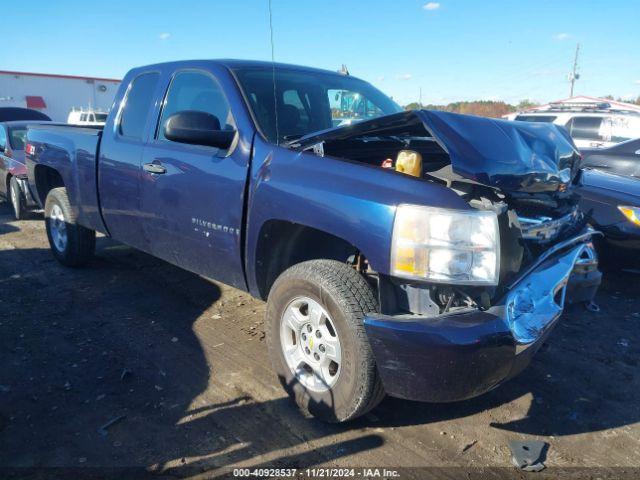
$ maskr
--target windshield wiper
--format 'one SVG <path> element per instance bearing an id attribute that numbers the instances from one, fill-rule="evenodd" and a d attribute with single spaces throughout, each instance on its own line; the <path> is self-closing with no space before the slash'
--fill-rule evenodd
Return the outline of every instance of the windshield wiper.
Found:
<path id="1" fill-rule="evenodd" d="M 298 139 L 304 136 L 304 134 L 294 134 L 290 135 L 286 135 L 282 136 L 282 141 L 283 139 L 285 144 L 292 143 L 293 141 Z"/>

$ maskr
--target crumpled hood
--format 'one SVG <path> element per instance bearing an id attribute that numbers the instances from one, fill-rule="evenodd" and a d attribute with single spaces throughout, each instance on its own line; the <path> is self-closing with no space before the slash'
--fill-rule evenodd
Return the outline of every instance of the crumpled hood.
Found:
<path id="1" fill-rule="evenodd" d="M 304 149 L 326 141 L 345 139 L 352 137 L 384 135 L 398 137 L 424 135 L 425 128 L 449 155 L 452 170 L 456 175 L 475 182 L 506 191 L 529 192 L 555 192 L 575 178 L 580 166 L 580 155 L 566 130 L 553 124 L 510 121 L 430 110 L 416 110 L 389 115 L 308 135 L 291 143 L 291 147 Z"/>
<path id="2" fill-rule="evenodd" d="M 551 123 L 509 121 L 437 111 L 422 110 L 416 112 L 425 126 L 449 154 L 453 171 L 462 177 L 507 191 L 539 192 L 546 191 L 557 191 L 560 185 L 565 185 L 573 179 L 579 169 L 580 163 L 580 155 L 566 130 Z"/>

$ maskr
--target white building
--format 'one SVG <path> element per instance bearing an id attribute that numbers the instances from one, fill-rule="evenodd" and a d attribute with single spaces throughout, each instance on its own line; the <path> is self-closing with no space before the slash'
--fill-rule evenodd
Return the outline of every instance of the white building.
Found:
<path id="1" fill-rule="evenodd" d="M 24 107 L 36 109 L 48 115 L 53 121 L 66 122 L 69 112 L 74 108 L 92 108 L 97 110 L 108 111 L 111 107 L 121 80 L 112 79 L 65 75 L 34 73 L 6 71 L 0 71 L 0 107 Z"/>

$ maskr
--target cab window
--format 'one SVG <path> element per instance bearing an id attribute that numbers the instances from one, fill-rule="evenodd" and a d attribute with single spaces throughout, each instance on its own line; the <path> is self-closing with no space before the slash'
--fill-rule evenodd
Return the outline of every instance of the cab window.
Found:
<path id="1" fill-rule="evenodd" d="M 7 143 L 7 138 L 6 133 L 4 127 L 0 127 L 0 153 L 4 153 Z"/>
<path id="2" fill-rule="evenodd" d="M 126 97 L 125 103 L 122 109 L 118 129 L 120 135 L 136 139 L 142 139 L 148 113 L 153 103 L 155 90 L 159 79 L 159 73 L 147 73 L 139 76 L 134 79 Z"/>
<path id="3" fill-rule="evenodd" d="M 163 126 L 170 116 L 178 112 L 188 110 L 205 112 L 215 116 L 219 121 L 221 130 L 230 130 L 234 128 L 234 124 L 229 105 L 217 81 L 209 73 L 192 71 L 184 71 L 176 74 L 171 83 L 165 99 L 157 134 L 157 138 L 165 140 Z"/>

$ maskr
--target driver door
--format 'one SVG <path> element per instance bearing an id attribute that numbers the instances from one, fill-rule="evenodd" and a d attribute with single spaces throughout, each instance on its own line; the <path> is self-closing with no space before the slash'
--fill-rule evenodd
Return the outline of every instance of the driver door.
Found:
<path id="1" fill-rule="evenodd" d="M 241 254 L 241 237 L 243 198 L 250 153 L 234 146 L 236 142 L 227 150 L 206 146 L 185 144 L 168 140 L 164 135 L 164 126 L 170 116 L 179 111 L 192 110 L 206 112 L 218 118 L 222 129 L 235 129 L 235 123 L 227 100 L 217 80 L 210 72 L 202 70 L 183 70 L 175 73 L 165 96 L 155 137 L 145 147 L 142 158 L 141 183 L 141 211 L 145 219 L 143 228 L 152 254 L 189 270 L 234 286 L 244 286 L 244 281 Z"/>

